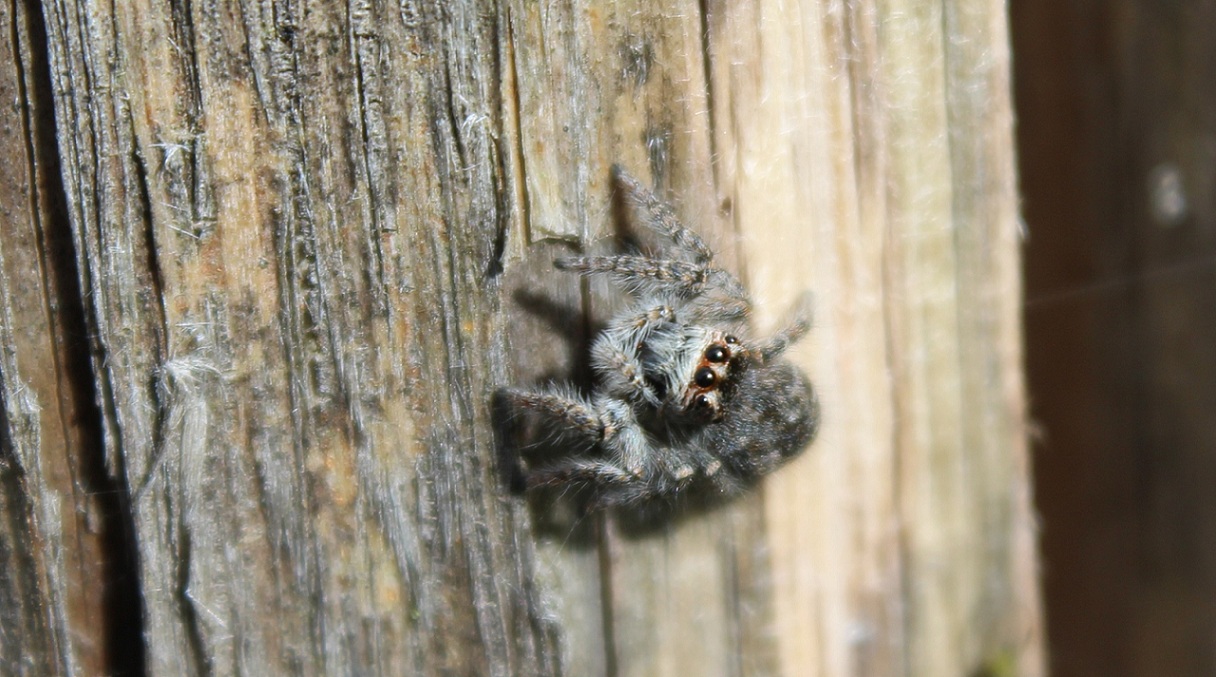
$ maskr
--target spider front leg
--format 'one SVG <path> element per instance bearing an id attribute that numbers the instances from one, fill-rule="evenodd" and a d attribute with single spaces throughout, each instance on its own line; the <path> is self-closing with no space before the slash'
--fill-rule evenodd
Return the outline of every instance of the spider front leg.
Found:
<path id="1" fill-rule="evenodd" d="M 686 478 L 674 479 L 652 476 L 643 476 L 627 471 L 614 462 L 599 459 L 573 458 L 545 467 L 530 474 L 526 483 L 529 489 L 545 487 L 556 488 L 571 486 L 588 488 L 594 491 L 595 497 L 591 505 L 592 510 L 633 503 L 672 493 L 684 487 Z"/>
<path id="2" fill-rule="evenodd" d="M 597 446 L 606 451 L 616 467 L 639 476 L 644 470 L 643 463 L 649 444 L 643 431 L 636 420 L 629 402 L 613 397 L 599 397 L 591 403 L 577 395 L 551 392 L 536 392 L 520 390 L 506 390 L 503 395 L 517 409 L 537 412 L 545 417 L 548 428 L 557 434 L 575 438 L 589 446 Z"/>
<path id="3" fill-rule="evenodd" d="M 743 287 L 733 275 L 720 269 L 712 269 L 708 272 L 707 281 L 702 292 L 687 302 L 681 310 L 682 321 L 709 324 L 715 324 L 745 321 L 751 312 L 752 306 L 751 301 Z"/>
<path id="4" fill-rule="evenodd" d="M 566 435 L 575 437 L 588 444 L 596 444 L 602 439 L 604 431 L 604 422 L 592 404 L 576 394 L 565 394 L 554 392 L 532 391 L 516 389 L 507 389 L 501 392 L 507 402 L 516 410 L 537 412 L 545 418 L 547 426 Z"/>
<path id="5" fill-rule="evenodd" d="M 676 217 L 669 205 L 660 200 L 655 194 L 630 175 L 619 165 L 613 165 L 613 174 L 616 180 L 623 189 L 628 199 L 645 210 L 647 218 L 646 225 L 652 230 L 667 237 L 681 253 L 685 254 L 698 264 L 705 264 L 711 261 L 713 256 L 712 252 L 699 235 L 685 227 Z"/>
<path id="6" fill-rule="evenodd" d="M 585 458 L 571 458 L 546 466 L 529 474 L 527 484 L 529 489 L 545 487 L 556 488 L 572 485 L 610 489 L 614 487 L 626 487 L 639 481 L 636 476 L 611 461 Z"/>
<path id="7" fill-rule="evenodd" d="M 555 268 L 575 272 L 584 276 L 600 274 L 608 275 L 625 288 L 637 295 L 665 296 L 681 300 L 687 309 L 696 315 L 681 320 L 706 318 L 723 319 L 740 319 L 750 311 L 750 300 L 741 283 L 730 272 L 702 264 L 629 255 L 589 256 L 561 258 L 554 260 Z"/>
<path id="8" fill-rule="evenodd" d="M 613 319 L 609 326 L 597 338 L 591 349 L 592 366 L 599 375 L 605 390 L 614 395 L 634 401 L 643 401 L 655 406 L 659 404 L 659 396 L 647 380 L 639 353 L 640 347 L 657 327 L 675 320 L 675 312 L 669 304 L 659 303 L 655 305 L 640 304 L 640 309 L 624 313 Z"/>
<path id="9" fill-rule="evenodd" d="M 810 329 L 813 314 L 811 294 L 807 293 L 801 296 L 787 314 L 787 318 L 782 328 L 766 339 L 755 344 L 750 349 L 758 355 L 761 361 L 767 363 L 780 356 L 786 349 L 804 336 Z"/>
<path id="10" fill-rule="evenodd" d="M 631 255 L 615 255 L 611 256 L 583 256 L 556 259 L 553 264 L 559 269 L 576 272 L 582 275 L 607 274 L 623 286 L 635 292 L 670 293 L 685 297 L 700 293 L 708 278 L 710 269 L 701 264 Z"/>

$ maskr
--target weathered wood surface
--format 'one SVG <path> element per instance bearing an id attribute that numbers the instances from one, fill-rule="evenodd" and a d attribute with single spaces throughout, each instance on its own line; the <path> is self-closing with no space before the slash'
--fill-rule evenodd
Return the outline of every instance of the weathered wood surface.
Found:
<path id="1" fill-rule="evenodd" d="M 154 674 L 1038 675 L 1042 662 L 1026 466 L 1018 316 L 1017 234 L 1004 10 L 1000 3 L 668 2 L 577 6 L 516 2 L 264 4 L 47 3 L 44 42 L 11 45 L 24 68 L 48 51 L 44 79 L 16 93 L 26 107 L 5 115 L 5 145 L 25 186 L 52 179 L 37 153 L 57 134 L 62 200 L 75 257 L 45 253 L 65 218 L 35 198 L 4 203 L 4 550 L 4 669 L 33 665 L 81 675 L 134 658 Z M 608 166 L 619 161 L 657 187 L 752 286 L 764 327 L 805 288 L 818 299 L 815 335 L 794 353 L 819 385 L 826 415 L 818 442 L 755 494 L 642 534 L 593 518 L 556 530 L 544 507 L 509 494 L 498 479 L 489 401 L 495 388 L 576 368 L 570 344 L 520 303 L 527 292 L 594 311 L 603 296 L 547 269 L 552 253 L 588 245 L 613 232 Z M 124 605 L 96 598 L 121 588 L 94 561 L 121 570 L 124 542 L 139 551 L 128 597 L 142 604 L 144 654 L 111 628 Z M 52 312 L 74 292 L 76 320 L 87 325 L 91 370 L 71 370 L 80 341 Z M 83 517 L 103 510 L 69 468 L 92 468 L 94 491 L 118 495 L 100 531 Z M 33 115 L 44 103 L 30 89 L 54 95 L 55 134 Z M 69 583 L 80 572 L 102 583 L 103 592 Z M 105 546 L 104 531 L 126 526 L 130 537 Z M 75 265 L 74 290 L 56 274 Z"/>
<path id="2" fill-rule="evenodd" d="M 142 638 L 122 626 L 139 627 L 138 583 L 121 485 L 105 467 L 96 431 L 100 421 L 89 360 L 81 292 L 73 260 L 71 231 L 66 217 L 54 136 L 55 129 L 41 12 L 27 3 L 13 3 L 0 14 L 0 97 L 6 104 L 0 116 L 0 252 L 0 673 L 7 675 L 103 674 L 108 670 L 127 672 L 142 661 Z"/>

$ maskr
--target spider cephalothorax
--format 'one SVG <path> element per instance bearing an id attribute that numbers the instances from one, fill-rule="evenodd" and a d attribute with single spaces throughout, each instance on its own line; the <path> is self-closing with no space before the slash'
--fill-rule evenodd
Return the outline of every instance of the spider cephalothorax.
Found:
<path id="1" fill-rule="evenodd" d="M 600 507 L 673 497 L 701 483 L 723 493 L 737 490 L 801 452 L 814 436 L 818 423 L 818 403 L 807 378 L 780 355 L 809 328 L 805 302 L 786 328 L 765 339 L 750 339 L 747 324 L 751 303 L 736 277 L 711 265 L 712 254 L 701 238 L 678 222 L 669 207 L 617 167 L 615 177 L 625 196 L 641 211 L 648 226 L 669 243 L 670 249 L 655 257 L 631 255 L 573 257 L 556 260 L 556 267 L 586 275 L 608 275 L 631 294 L 633 301 L 613 317 L 591 345 L 591 364 L 596 374 L 595 386 L 588 396 L 566 389 L 502 391 L 507 402 L 520 412 L 535 412 L 547 430 L 570 443 L 568 454 L 535 464 L 527 473 L 528 487 L 584 487 L 593 491 L 593 504 Z"/>

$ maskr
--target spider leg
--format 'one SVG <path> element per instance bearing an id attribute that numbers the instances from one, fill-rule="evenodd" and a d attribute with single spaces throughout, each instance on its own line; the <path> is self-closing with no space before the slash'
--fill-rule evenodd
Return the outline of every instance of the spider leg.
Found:
<path id="1" fill-rule="evenodd" d="M 594 343 L 591 350 L 592 367 L 599 374 L 606 391 L 614 395 L 642 400 L 657 405 L 659 400 L 644 377 L 643 367 L 635 351 L 628 348 L 624 343 L 614 339 L 612 335 L 602 334 Z"/>
<path id="2" fill-rule="evenodd" d="M 594 491 L 595 497 L 591 506 L 593 510 L 618 505 L 624 505 L 656 497 L 671 492 L 674 486 L 667 482 L 657 482 L 652 479 L 642 478 L 609 461 L 576 457 L 535 471 L 528 476 L 527 488 L 578 486 L 590 488 Z"/>
<path id="3" fill-rule="evenodd" d="M 534 471 L 527 478 L 528 489 L 543 487 L 558 487 L 573 483 L 577 484 L 603 487 L 624 486 L 637 481 L 636 476 L 611 461 L 585 458 L 570 458 Z"/>
<path id="4" fill-rule="evenodd" d="M 788 313 L 784 326 L 768 338 L 761 341 L 752 346 L 752 350 L 759 355 L 761 362 L 768 362 L 778 357 L 791 345 L 799 340 L 809 331 L 813 312 L 810 294 L 803 294 Z"/>
<path id="5" fill-rule="evenodd" d="M 608 332 L 625 332 L 633 337 L 635 343 L 644 339 L 656 326 L 675 320 L 675 312 L 671 305 L 664 303 L 659 303 L 652 305 L 643 303 L 638 305 L 639 311 L 624 313 L 614 319 L 608 328 Z"/>
<path id="6" fill-rule="evenodd" d="M 721 321 L 742 319 L 750 312 L 751 302 L 741 283 L 727 271 L 701 264 L 631 255 L 585 256 L 560 258 L 553 261 L 556 268 L 577 273 L 584 276 L 603 274 L 609 276 L 634 293 L 675 296 L 687 300 L 682 310 L 690 315 L 681 319 L 685 321 L 707 319 Z"/>
<path id="7" fill-rule="evenodd" d="M 681 308 L 681 320 L 687 322 L 715 324 L 744 321 L 750 314 L 752 306 L 751 301 L 743 287 L 734 276 L 722 270 L 712 269 L 709 273 L 707 282 L 702 293 L 691 299 Z"/>
<path id="8" fill-rule="evenodd" d="M 660 398 L 645 378 L 645 372 L 638 353 L 641 345 L 659 325 L 673 321 L 675 317 L 673 308 L 666 304 L 651 306 L 642 305 L 640 310 L 623 314 L 614 319 L 607 329 L 598 336 L 591 349 L 592 366 L 601 377 L 605 390 L 613 395 L 636 401 L 641 400 L 657 406 Z"/>
<path id="9" fill-rule="evenodd" d="M 508 402 L 518 409 L 538 412 L 549 419 L 552 424 L 560 424 L 561 431 L 569 431 L 586 442 L 593 444 L 600 442 L 604 436 L 605 426 L 603 420 L 594 406 L 578 395 L 531 391 L 515 389 L 508 389 L 502 392 Z"/>
<path id="10" fill-rule="evenodd" d="M 628 402 L 611 396 L 598 398 L 593 402 L 588 402 L 579 396 L 550 392 L 537 392 L 508 389 L 503 394 L 517 408 L 539 412 L 549 418 L 550 429 L 573 436 L 590 445 L 598 445 L 610 454 L 620 467 L 636 475 L 641 474 L 649 446 L 645 433 L 635 419 L 632 408 Z"/>
<path id="11" fill-rule="evenodd" d="M 553 262 L 558 269 L 576 272 L 582 275 L 606 274 L 633 291 L 647 291 L 659 293 L 674 293 L 680 296 L 687 297 L 699 294 L 710 277 L 711 269 L 702 264 L 629 255 L 587 256 L 560 258 Z"/>
<path id="12" fill-rule="evenodd" d="M 555 421 L 572 427 L 604 452 L 602 456 L 580 456 L 568 457 L 543 465 L 527 474 L 526 484 L 529 489 L 543 487 L 584 486 L 595 490 L 597 507 L 629 503 L 678 491 L 691 481 L 696 471 L 687 460 L 667 458 L 666 449 L 656 448 L 634 416 L 632 406 L 621 398 L 601 397 L 590 403 L 571 397 L 547 393 L 532 393 L 512 391 L 510 395 L 517 405 L 541 410 L 553 416 Z"/>
<path id="13" fill-rule="evenodd" d="M 712 260 L 712 252 L 699 235 L 685 227 L 676 217 L 671 208 L 637 180 L 626 172 L 620 165 L 613 165 L 613 175 L 631 202 L 644 209 L 647 217 L 646 224 L 653 230 L 671 240 L 681 252 L 688 254 L 695 262 L 705 264 Z"/>

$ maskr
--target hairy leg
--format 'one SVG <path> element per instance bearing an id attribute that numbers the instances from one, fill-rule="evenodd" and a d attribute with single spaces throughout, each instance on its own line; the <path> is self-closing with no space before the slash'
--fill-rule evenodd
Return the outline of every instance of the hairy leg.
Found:
<path id="1" fill-rule="evenodd" d="M 536 412 L 546 418 L 548 428 L 558 434 L 577 439 L 589 445 L 598 446 L 612 459 L 615 465 L 639 476 L 643 472 L 645 460 L 650 450 L 646 435 L 639 425 L 628 402 L 612 396 L 598 397 L 591 403 L 576 395 L 551 392 L 538 392 L 519 390 L 507 390 L 503 393 L 511 405 L 521 410 Z"/>
<path id="2" fill-rule="evenodd" d="M 675 216 L 670 207 L 628 173 L 619 165 L 613 165 L 613 175 L 629 200 L 646 212 L 646 225 L 656 232 L 665 236 L 673 242 L 679 251 L 688 255 L 697 263 L 704 264 L 711 261 L 713 254 L 698 234 L 685 227 Z"/>
<path id="3" fill-rule="evenodd" d="M 812 307 L 812 300 L 810 294 L 803 294 L 788 313 L 784 326 L 768 338 L 761 341 L 752 347 L 753 351 L 757 353 L 763 362 L 771 361 L 782 354 L 786 349 L 804 336 L 810 329 L 813 312 Z"/>
<path id="4" fill-rule="evenodd" d="M 592 347 L 591 354 L 592 366 L 601 377 L 605 390 L 613 395 L 635 401 L 644 401 L 657 406 L 660 399 L 645 378 L 645 373 L 639 355 L 640 347 L 657 327 L 674 320 L 674 312 L 670 305 L 660 303 L 654 306 L 644 303 L 615 317 L 609 325 L 597 338 Z"/>
<path id="5" fill-rule="evenodd" d="M 548 423 L 559 431 L 581 439 L 588 443 L 595 444 L 600 442 L 604 436 L 605 426 L 600 414 L 593 405 L 577 395 L 554 392 L 532 391 L 517 389 L 507 389 L 501 392 L 511 405 L 518 410 L 536 412 L 546 418 Z"/>
<path id="6" fill-rule="evenodd" d="M 582 275 L 607 274 L 633 292 L 672 293 L 685 297 L 700 293 L 708 278 L 710 269 L 700 264 L 630 255 L 588 256 L 561 258 L 554 261 L 554 266 L 561 270 L 573 271 Z"/>
<path id="7" fill-rule="evenodd" d="M 594 492 L 591 509 L 600 509 L 634 503 L 659 496 L 671 490 L 669 483 L 656 483 L 640 477 L 609 461 L 582 458 L 569 459 L 535 471 L 528 476 L 527 485 L 530 490 L 540 487 L 560 488 L 571 486 L 586 488 Z"/>

